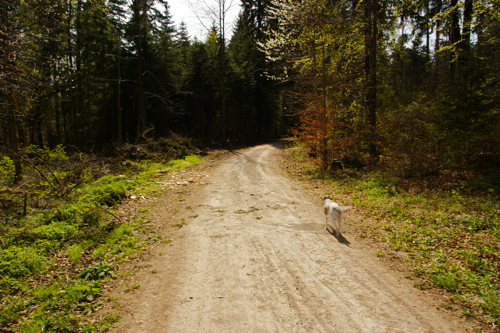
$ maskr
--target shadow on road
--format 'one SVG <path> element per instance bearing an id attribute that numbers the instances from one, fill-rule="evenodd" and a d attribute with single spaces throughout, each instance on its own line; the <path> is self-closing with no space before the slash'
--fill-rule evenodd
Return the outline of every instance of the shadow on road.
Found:
<path id="1" fill-rule="evenodd" d="M 338 235 L 334 231 L 332 227 L 332 230 L 331 230 L 327 228 L 327 230 L 330 234 L 336 238 L 338 242 L 349 247 L 350 247 L 350 243 L 351 244 L 342 234 Z"/>
<path id="2" fill-rule="evenodd" d="M 242 153 L 232 149 L 228 149 L 228 153 L 229 152 L 234 155 L 245 155 Z"/>
<path id="3" fill-rule="evenodd" d="M 292 138 L 288 138 L 284 139 L 280 139 L 267 143 L 274 147 L 279 149 L 283 149 L 288 145 L 292 143 L 292 142 L 296 140 Z"/>

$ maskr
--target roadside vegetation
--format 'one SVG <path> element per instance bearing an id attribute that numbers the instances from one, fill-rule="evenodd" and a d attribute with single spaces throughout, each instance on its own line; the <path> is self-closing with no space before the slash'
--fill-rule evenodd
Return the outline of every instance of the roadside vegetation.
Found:
<path id="1" fill-rule="evenodd" d="M 91 321 L 89 315 L 106 301 L 101 296 L 109 280 L 119 276 L 119 264 L 137 258 L 146 247 L 159 239 L 143 236 L 149 230 L 146 222 L 149 215 L 121 216 L 118 211 L 119 205 L 125 200 L 139 200 L 160 195 L 169 189 L 165 184 L 157 181 L 162 175 L 174 170 L 182 170 L 204 161 L 193 154 L 193 146 L 164 139 L 156 142 L 138 146 L 123 146 L 112 159 L 86 154 L 67 155 L 63 146 L 51 150 L 29 145 L 21 153 L 24 173 L 23 180 L 15 182 L 14 164 L 8 157 L 0 156 L 0 289 L 0 332 L 94 332 L 105 331 L 118 320 L 117 316 L 109 315 L 100 322 Z"/>
<path id="2" fill-rule="evenodd" d="M 485 176 L 447 172 L 443 172 L 433 177 L 419 178 L 400 178 L 394 176 L 395 172 L 381 163 L 377 168 L 368 169 L 340 168 L 326 172 L 321 170 L 319 163 L 310 157 L 306 148 L 299 143 L 285 150 L 284 170 L 290 175 L 301 180 L 310 188 L 318 188 L 344 204 L 354 204 L 363 218 L 352 223 L 360 232 L 358 236 L 371 238 L 385 245 L 392 252 L 405 254 L 405 263 L 412 271 L 410 277 L 417 278 L 417 286 L 422 289 L 441 288 L 449 292 L 450 299 L 455 305 L 459 305 L 464 316 L 473 316 L 493 328 L 500 324 L 500 179 L 497 173 Z M 388 251 L 377 251 L 378 256 L 389 255 Z"/>

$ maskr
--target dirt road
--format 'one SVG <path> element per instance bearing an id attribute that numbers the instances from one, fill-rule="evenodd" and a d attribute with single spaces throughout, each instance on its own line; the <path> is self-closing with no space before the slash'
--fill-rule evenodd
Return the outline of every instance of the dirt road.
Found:
<path id="1" fill-rule="evenodd" d="M 360 245 L 347 230 L 339 240 L 325 229 L 320 197 L 313 203 L 301 190 L 280 174 L 279 166 L 281 142 L 236 151 L 210 173 L 211 183 L 185 201 L 191 207 L 183 214 L 194 216 L 177 233 L 172 246 L 165 246 L 161 255 L 152 256 L 144 273 L 136 275 L 134 282 L 141 287 L 134 292 L 123 294 L 120 299 L 122 318 L 113 332 L 413 332 L 464 332 L 459 322 L 431 305 L 432 300 L 411 286 L 411 282 L 396 274 Z M 355 217 L 355 211 L 343 215 L 347 219 Z"/>

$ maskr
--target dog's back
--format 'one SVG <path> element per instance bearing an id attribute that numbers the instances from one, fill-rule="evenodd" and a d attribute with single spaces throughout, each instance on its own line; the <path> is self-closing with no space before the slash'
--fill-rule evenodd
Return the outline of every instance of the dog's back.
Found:
<path id="1" fill-rule="evenodd" d="M 351 208 L 353 206 L 340 206 L 335 202 L 334 202 L 327 196 L 326 196 L 322 199 L 324 199 L 324 213 L 326 217 L 325 222 L 325 228 L 326 230 L 328 217 L 331 219 L 335 227 L 336 227 L 335 219 L 339 220 L 338 221 L 338 228 L 336 228 L 337 233 L 340 234 L 341 218 L 341 212 Z"/>
<path id="2" fill-rule="evenodd" d="M 331 215 L 334 209 L 336 211 L 341 211 L 340 207 L 337 203 L 332 201 L 332 200 L 328 198 L 324 200 L 324 211 L 325 215 Z"/>

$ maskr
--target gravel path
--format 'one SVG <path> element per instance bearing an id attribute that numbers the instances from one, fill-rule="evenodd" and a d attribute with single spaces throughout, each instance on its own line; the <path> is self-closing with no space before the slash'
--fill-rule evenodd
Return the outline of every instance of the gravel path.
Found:
<path id="1" fill-rule="evenodd" d="M 402 332 L 461 332 L 465 330 L 457 320 L 431 306 L 431 298 L 411 286 L 411 282 L 392 271 L 383 263 L 364 249 L 349 235 L 337 238 L 325 229 L 320 197 L 313 203 L 291 182 L 281 175 L 279 168 L 280 152 L 283 141 L 236 151 L 211 171 L 211 182 L 186 199 L 186 205 L 192 208 L 184 214 L 198 217 L 190 219 L 176 234 L 172 246 L 165 246 L 161 256 L 152 256 L 148 260 L 148 270 L 136 276 L 134 282 L 141 286 L 136 292 L 123 294 L 120 299 L 122 318 L 113 331 L 118 332 Z M 353 211 L 342 216 L 346 218 L 356 218 Z M 163 207 L 156 206 L 160 216 Z"/>

